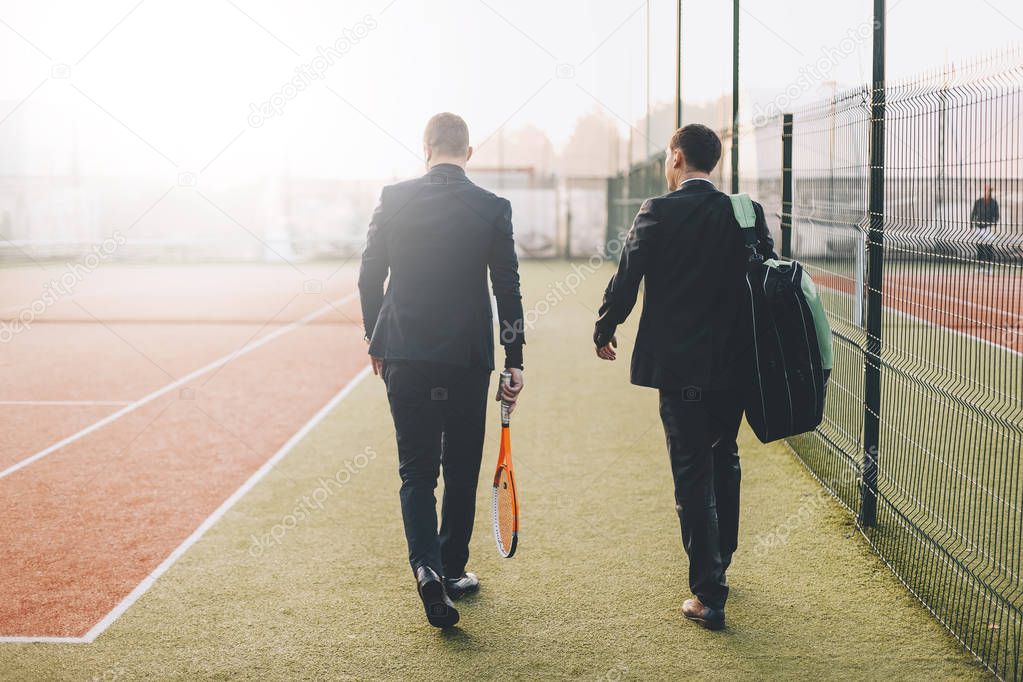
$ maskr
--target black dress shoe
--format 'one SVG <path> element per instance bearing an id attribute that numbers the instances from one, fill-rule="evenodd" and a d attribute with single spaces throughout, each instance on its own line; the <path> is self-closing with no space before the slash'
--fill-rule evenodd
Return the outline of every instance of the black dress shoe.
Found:
<path id="1" fill-rule="evenodd" d="M 451 599 L 458 599 L 463 596 L 476 593 L 479 589 L 479 579 L 474 573 L 464 573 L 458 578 L 445 578 L 444 581 L 447 593 Z"/>
<path id="2" fill-rule="evenodd" d="M 436 627 L 451 627 L 459 621 L 459 614 L 445 591 L 444 583 L 435 571 L 427 566 L 422 566 L 417 569 L 416 575 L 419 594 L 423 603 L 427 618 L 430 624 Z"/>

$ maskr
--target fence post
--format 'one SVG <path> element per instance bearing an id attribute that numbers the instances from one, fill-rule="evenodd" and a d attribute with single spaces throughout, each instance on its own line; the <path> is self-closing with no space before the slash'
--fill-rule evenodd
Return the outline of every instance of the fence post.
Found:
<path id="1" fill-rule="evenodd" d="M 572 199 L 570 181 L 566 178 L 565 187 L 565 204 L 566 208 L 565 219 L 565 237 L 564 256 L 566 260 L 570 260 L 573 256 L 572 247 L 572 222 L 573 218 L 572 211 Z"/>
<path id="2" fill-rule="evenodd" d="M 792 255 L 791 234 L 792 230 L 793 184 L 792 160 L 793 156 L 793 117 L 792 113 L 785 113 L 783 117 L 782 143 L 783 147 L 782 170 L 782 202 L 781 231 L 782 237 L 781 254 L 784 259 L 791 259 Z"/>
<path id="3" fill-rule="evenodd" d="M 865 362 L 864 375 L 863 478 L 859 522 L 866 527 L 875 526 L 876 517 L 881 398 L 881 365 L 883 310 L 884 225 L 885 205 L 884 190 L 885 138 L 885 0 L 874 0 L 873 52 L 870 135 L 870 158 L 867 249 L 868 253 L 868 278 Z"/>
<path id="4" fill-rule="evenodd" d="M 606 259 L 610 259 L 612 255 L 610 247 L 612 238 L 617 239 L 617 208 L 616 199 L 620 198 L 620 188 L 618 180 L 619 175 L 607 177 L 606 184 L 606 206 L 607 224 L 605 236 L 603 254 Z"/>

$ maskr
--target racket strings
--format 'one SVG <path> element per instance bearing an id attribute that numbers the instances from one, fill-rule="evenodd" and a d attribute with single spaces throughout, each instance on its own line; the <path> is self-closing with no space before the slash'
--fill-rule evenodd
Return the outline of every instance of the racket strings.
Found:
<path id="1" fill-rule="evenodd" d="M 513 485 L 506 471 L 502 470 L 497 480 L 497 484 L 494 490 L 494 525 L 495 535 L 499 548 L 504 554 L 511 550 L 515 528 L 515 517 Z"/>

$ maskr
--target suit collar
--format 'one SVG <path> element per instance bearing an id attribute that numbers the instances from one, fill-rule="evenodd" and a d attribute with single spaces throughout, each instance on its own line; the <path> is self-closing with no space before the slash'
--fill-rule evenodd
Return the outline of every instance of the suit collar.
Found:
<path id="1" fill-rule="evenodd" d="M 717 189 L 713 182 L 708 178 L 691 178 L 682 182 L 679 189 L 690 188 L 699 189 L 705 191 L 711 189 Z"/>
<path id="2" fill-rule="evenodd" d="M 466 174 L 464 169 L 454 164 L 441 163 L 430 168 L 427 175 L 442 175 L 455 178 L 465 178 Z"/>
<path id="3" fill-rule="evenodd" d="M 701 178 L 694 178 L 683 182 L 680 187 L 670 194 L 691 193 L 701 193 L 718 191 L 717 187 L 710 180 Z"/>

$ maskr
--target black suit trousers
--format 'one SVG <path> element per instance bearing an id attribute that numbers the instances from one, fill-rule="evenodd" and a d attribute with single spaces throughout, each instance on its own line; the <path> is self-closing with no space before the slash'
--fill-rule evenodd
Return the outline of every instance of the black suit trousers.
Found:
<path id="1" fill-rule="evenodd" d="M 742 397 L 739 391 L 702 391 L 694 386 L 677 391 L 660 390 L 660 414 L 664 426 L 674 483 L 676 510 L 680 519 L 683 546 L 689 558 L 689 581 L 692 592 L 706 605 L 713 608 L 723 608 L 729 592 L 725 574 L 737 546 L 739 515 L 740 471 L 737 436 L 742 414 Z"/>
<path id="2" fill-rule="evenodd" d="M 396 433 L 401 483 L 400 499 L 410 564 L 414 573 L 420 566 L 427 565 L 443 576 L 460 577 L 466 566 L 474 521 L 476 495 L 482 456 L 490 374 L 489 369 L 410 361 L 387 361 L 384 370 L 384 378 Z M 440 530 L 438 534 L 435 489 L 442 468 L 444 480 Z"/>

